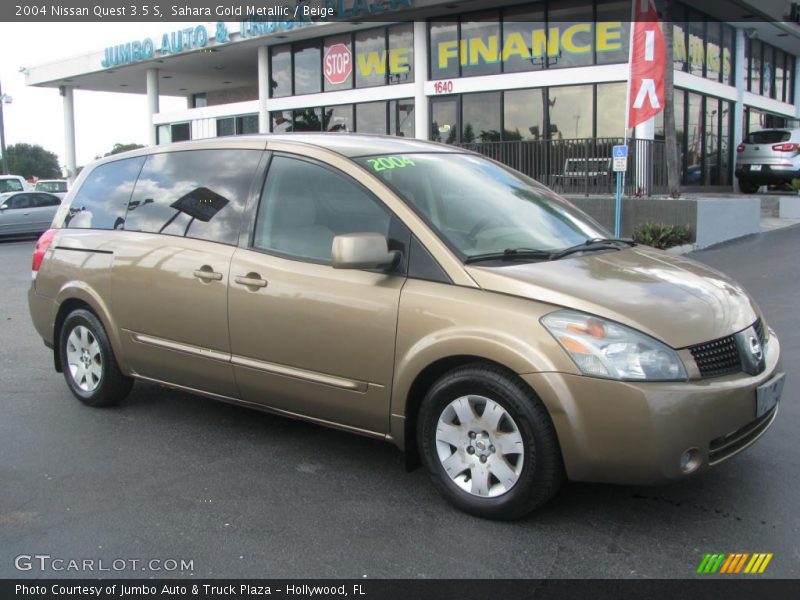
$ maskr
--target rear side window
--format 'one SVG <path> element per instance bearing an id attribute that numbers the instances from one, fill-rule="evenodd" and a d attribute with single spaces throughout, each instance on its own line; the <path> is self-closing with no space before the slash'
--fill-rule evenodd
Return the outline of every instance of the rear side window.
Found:
<path id="1" fill-rule="evenodd" d="M 7 206 L 11 209 L 26 209 L 32 207 L 30 194 L 17 194 L 8 201 Z"/>
<path id="2" fill-rule="evenodd" d="M 196 150 L 149 155 L 140 175 L 130 202 L 125 224 L 126 230 L 190 237 L 235 245 L 238 240 L 244 205 L 262 153 L 258 150 L 223 149 L 219 150 Z"/>
<path id="3" fill-rule="evenodd" d="M 137 157 L 104 164 L 97 167 L 90 173 L 74 197 L 65 221 L 65 227 L 72 228 L 111 229 L 119 229 L 123 227 L 127 207 L 135 182 L 144 162 L 145 157 Z"/>
<path id="4" fill-rule="evenodd" d="M 37 207 L 45 207 L 60 206 L 60 198 L 48 194 L 38 193 L 33 195 L 36 208 Z"/>
<path id="5" fill-rule="evenodd" d="M 761 131 L 750 133 L 745 140 L 745 143 L 750 144 L 770 144 L 784 142 L 789 140 L 791 136 L 790 131 L 774 130 L 767 130 Z"/>
<path id="6" fill-rule="evenodd" d="M 0 193 L 18 191 L 22 191 L 23 187 L 20 181 L 16 179 L 0 179 Z"/>

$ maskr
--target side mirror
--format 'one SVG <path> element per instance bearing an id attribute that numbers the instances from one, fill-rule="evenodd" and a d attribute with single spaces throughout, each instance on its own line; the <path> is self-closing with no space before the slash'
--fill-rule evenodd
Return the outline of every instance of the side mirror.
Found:
<path id="1" fill-rule="evenodd" d="M 386 237 L 380 234 L 364 232 L 338 235 L 334 237 L 332 247 L 332 266 L 337 269 L 387 269 L 395 266 L 399 257 L 399 251 L 388 251 L 388 243 Z"/>
<path id="2" fill-rule="evenodd" d="M 0 206 L 0 211 L 4 211 L 8 209 L 8 205 L 4 204 L 5 205 Z"/>

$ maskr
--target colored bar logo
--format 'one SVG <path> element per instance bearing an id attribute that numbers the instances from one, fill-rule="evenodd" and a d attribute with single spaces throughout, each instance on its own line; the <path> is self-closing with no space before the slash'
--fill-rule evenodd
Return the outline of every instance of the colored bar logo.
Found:
<path id="1" fill-rule="evenodd" d="M 773 557 L 773 553 L 706 553 L 696 571 L 699 574 L 760 574 L 764 573 L 769 563 Z"/>

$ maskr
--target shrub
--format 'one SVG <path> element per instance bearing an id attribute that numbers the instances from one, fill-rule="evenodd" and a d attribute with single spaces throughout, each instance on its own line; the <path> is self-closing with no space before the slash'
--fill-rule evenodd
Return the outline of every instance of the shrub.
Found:
<path id="1" fill-rule="evenodd" d="M 660 249 L 664 249 L 685 244 L 691 242 L 692 234 L 689 226 L 671 225 L 660 223 L 644 223 L 635 229 L 633 236 L 634 241 L 646 245 Z"/>

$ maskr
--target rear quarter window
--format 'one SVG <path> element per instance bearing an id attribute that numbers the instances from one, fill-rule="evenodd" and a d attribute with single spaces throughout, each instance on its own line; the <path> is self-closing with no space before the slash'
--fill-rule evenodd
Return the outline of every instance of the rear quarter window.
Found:
<path id="1" fill-rule="evenodd" d="M 181 236 L 235 245 L 238 240 L 244 207 L 250 188 L 263 152 L 259 150 L 238 149 L 194 150 L 149 155 L 139 176 L 124 225 L 126 230 Z"/>
<path id="2" fill-rule="evenodd" d="M 745 143 L 750 144 L 773 144 L 788 141 L 792 135 L 789 131 L 777 130 L 764 130 L 766 131 L 761 131 L 750 133 L 745 140 Z"/>
<path id="3" fill-rule="evenodd" d="M 123 229 L 126 213 L 136 179 L 145 161 L 145 157 L 137 157 L 104 164 L 97 167 L 89 174 L 72 201 L 64 224 L 66 228 L 89 229 Z"/>

